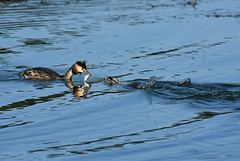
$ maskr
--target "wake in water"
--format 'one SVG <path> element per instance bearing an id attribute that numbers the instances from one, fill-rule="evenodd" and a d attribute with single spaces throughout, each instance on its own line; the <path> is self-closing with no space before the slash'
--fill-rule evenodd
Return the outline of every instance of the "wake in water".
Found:
<path id="1" fill-rule="evenodd" d="M 124 87 L 129 87 L 137 89 L 143 89 L 147 90 L 149 94 L 155 96 L 155 98 L 160 99 L 171 101 L 175 100 L 182 100 L 196 104 L 200 105 L 216 107 L 227 106 L 233 106 L 237 107 L 240 102 L 240 85 L 236 84 L 222 84 L 218 83 L 200 84 L 192 83 L 190 78 L 184 79 L 183 81 L 179 82 L 160 81 L 156 81 L 156 77 L 152 77 L 146 81 L 137 81 L 123 82 L 114 77 L 108 77 L 104 79 L 108 85 L 116 85 L 120 84 Z"/>
<path id="2" fill-rule="evenodd" d="M 155 88 L 150 93 L 158 97 L 165 98 L 169 100 L 179 100 L 191 103 L 192 104 L 199 106 L 210 107 L 239 107 L 240 99 L 240 85 L 234 84 L 220 84 L 216 83 L 202 84 L 192 83 L 184 84 L 180 86 L 173 86 L 172 83 L 168 82 L 156 82 L 159 86 Z"/>

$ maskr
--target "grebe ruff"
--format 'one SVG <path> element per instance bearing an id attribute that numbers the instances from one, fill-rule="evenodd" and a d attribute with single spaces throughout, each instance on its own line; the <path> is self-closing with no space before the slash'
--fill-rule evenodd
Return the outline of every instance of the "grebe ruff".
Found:
<path id="1" fill-rule="evenodd" d="M 86 62 L 87 61 L 77 61 L 76 63 L 72 65 L 69 69 L 64 75 L 60 75 L 52 70 L 47 68 L 41 67 L 37 67 L 28 69 L 24 71 L 20 74 L 20 77 L 24 76 L 24 79 L 37 79 L 54 80 L 71 80 L 72 76 L 77 74 L 80 73 L 85 73 L 86 75 L 84 78 L 84 82 L 86 82 L 86 80 L 92 75 L 87 71 Z"/>

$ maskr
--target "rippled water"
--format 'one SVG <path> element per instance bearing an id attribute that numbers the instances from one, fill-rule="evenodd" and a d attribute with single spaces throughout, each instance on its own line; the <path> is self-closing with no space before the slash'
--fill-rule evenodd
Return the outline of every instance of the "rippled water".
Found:
<path id="1" fill-rule="evenodd" d="M 108 0 L 48 1 L 30 0 L 17 3 L 1 3 L 0 16 L 0 123 L 0 160 L 119 160 L 144 161 L 155 160 L 239 160 L 240 104 L 239 59 L 240 29 L 240 1 L 228 0 L 200 0 L 194 9 L 189 1 L 118 0 Z M 83 84 L 83 76 L 74 76 L 72 83 L 53 81 L 21 80 L 18 75 L 26 68 L 41 66 L 50 68 L 61 74 L 68 70 L 70 66 L 78 60 L 87 60 L 87 66 L 92 75 L 88 81 L 89 87 Z M 147 82 L 150 77 L 156 76 L 156 87 L 143 90 L 135 89 L 120 85 L 108 86 L 102 79 L 109 76 L 116 76 L 119 80 L 129 82 L 141 80 Z M 191 78 L 192 83 L 181 86 L 174 86 L 175 82 L 180 82 L 186 78 Z"/>

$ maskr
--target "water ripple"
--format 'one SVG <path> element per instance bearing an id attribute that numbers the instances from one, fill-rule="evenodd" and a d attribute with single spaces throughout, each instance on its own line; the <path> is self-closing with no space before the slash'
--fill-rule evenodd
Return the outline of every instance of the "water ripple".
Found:
<path id="1" fill-rule="evenodd" d="M 109 150 L 117 148 L 122 148 L 126 146 L 127 145 L 144 144 L 150 142 L 154 142 L 163 140 L 170 139 L 177 136 L 186 134 L 198 130 L 198 128 L 195 128 L 188 131 L 183 131 L 171 134 L 165 134 L 161 132 L 161 131 L 169 129 L 179 128 L 179 127 L 205 120 L 205 119 L 209 119 L 215 116 L 222 115 L 230 114 L 233 112 L 222 112 L 224 113 L 210 112 L 207 111 L 203 112 L 199 112 L 197 117 L 190 118 L 187 120 L 183 120 L 177 123 L 172 124 L 171 126 L 167 126 L 153 129 L 148 129 L 138 132 L 122 135 L 113 136 L 109 137 L 102 138 L 95 140 L 88 141 L 72 144 L 59 145 L 55 146 L 50 146 L 43 149 L 38 149 L 27 151 L 30 153 L 40 152 L 45 151 L 50 151 L 55 150 L 64 151 L 61 153 L 65 155 L 74 154 L 87 154 L 91 152 L 97 152 Z M 81 150 L 68 150 L 73 148 L 76 149 L 83 149 Z M 89 147 L 90 146 L 94 146 L 91 148 L 85 148 L 85 146 Z M 148 138 L 150 132 L 152 138 Z M 103 146 L 98 146 L 100 144 Z M 55 155 L 56 157 L 59 155 Z M 115 143 L 118 142 L 120 143 Z"/>

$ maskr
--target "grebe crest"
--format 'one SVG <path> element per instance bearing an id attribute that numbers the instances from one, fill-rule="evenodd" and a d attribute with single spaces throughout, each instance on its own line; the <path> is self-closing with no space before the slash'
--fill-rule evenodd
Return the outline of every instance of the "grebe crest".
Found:
<path id="1" fill-rule="evenodd" d="M 84 73 L 87 75 L 84 77 L 84 81 L 85 81 L 92 75 L 87 71 L 86 62 L 87 61 L 77 61 L 76 63 L 72 65 L 69 69 L 64 75 L 60 75 L 52 70 L 47 68 L 41 67 L 37 67 L 28 69 L 22 72 L 20 76 L 21 78 L 23 77 L 26 79 L 37 79 L 54 80 L 60 80 L 58 79 L 65 80 L 71 80 L 72 76 L 77 74 L 80 73 Z"/>
<path id="2" fill-rule="evenodd" d="M 73 74 L 75 75 L 79 73 L 82 74 L 80 73 L 84 73 L 84 70 L 87 70 L 86 63 L 85 61 L 77 61 L 74 65 L 73 63 L 72 70 Z"/>

